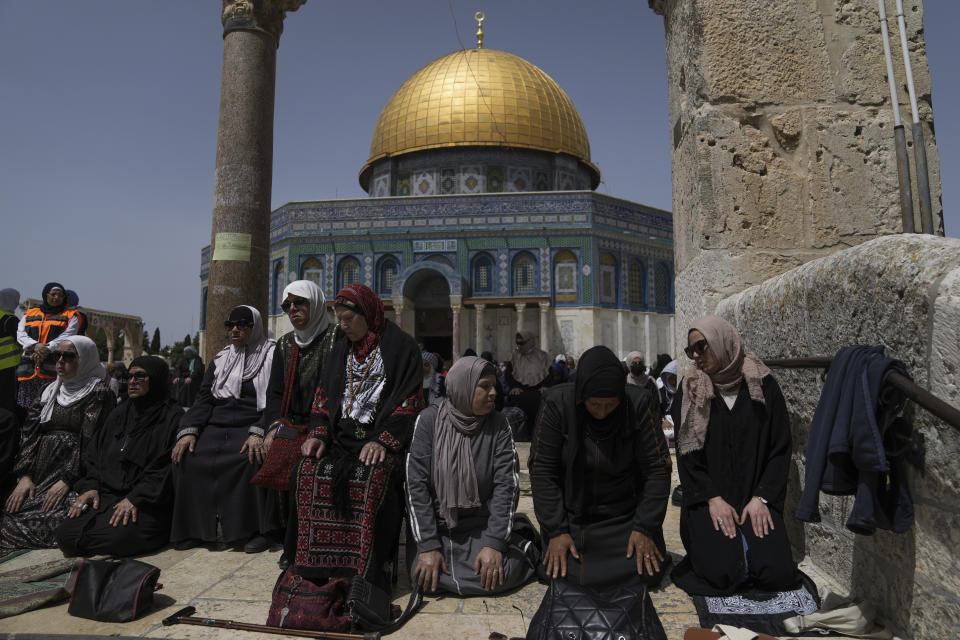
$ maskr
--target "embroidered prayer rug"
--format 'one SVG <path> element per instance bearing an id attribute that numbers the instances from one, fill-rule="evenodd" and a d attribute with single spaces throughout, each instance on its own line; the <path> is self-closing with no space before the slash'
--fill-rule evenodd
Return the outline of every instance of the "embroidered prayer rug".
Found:
<path id="1" fill-rule="evenodd" d="M 798 635 L 807 636 L 819 636 L 819 633 L 789 634 L 781 622 L 786 618 L 798 615 L 810 615 L 820 608 L 820 599 L 815 585 L 810 578 L 801 572 L 802 579 L 801 586 L 795 590 L 772 593 L 755 590 L 726 597 L 691 596 L 695 605 L 701 627 L 709 629 L 718 624 L 723 624 L 747 628 L 755 632 L 778 636 Z"/>
<path id="2" fill-rule="evenodd" d="M 62 559 L 0 573 L 0 618 L 16 615 L 42 607 L 56 604 L 69 598 L 75 581 L 75 575 L 72 570 L 76 563 L 76 559 Z"/>

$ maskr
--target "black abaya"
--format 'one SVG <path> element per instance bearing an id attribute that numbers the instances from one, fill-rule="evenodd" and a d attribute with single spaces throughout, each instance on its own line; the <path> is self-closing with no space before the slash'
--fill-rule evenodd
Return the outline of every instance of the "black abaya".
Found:
<path id="1" fill-rule="evenodd" d="M 762 380 L 764 403 L 752 401 L 745 385 L 741 385 L 734 406 L 729 409 L 717 390 L 710 406 L 710 415 L 703 448 L 696 451 L 678 451 L 678 469 L 683 490 L 680 530 L 687 556 L 673 571 L 673 581 L 690 594 L 711 596 L 730 595 L 751 585 L 766 591 L 778 591 L 795 588 L 799 581 L 782 517 L 791 447 L 791 438 L 786 405 L 778 384 L 771 375 Z M 731 539 L 716 530 L 709 512 L 708 499 L 720 495 L 739 515 L 754 495 L 766 499 L 775 528 L 764 538 L 755 537 L 750 520 L 737 527 L 738 535 Z M 681 424 L 682 392 L 679 388 L 672 404 L 674 424 Z"/>
<path id="2" fill-rule="evenodd" d="M 224 542 L 245 541 L 253 536 L 273 533 L 281 527 L 275 492 L 249 484 L 261 465 L 250 463 L 246 454 L 240 451 L 249 436 L 251 427 L 259 428 L 261 414 L 256 407 L 256 392 L 252 380 L 242 383 L 240 398 L 214 398 L 211 390 L 216 372 L 216 362 L 207 368 L 203 383 L 194 404 L 182 419 L 178 436 L 190 430 L 199 430 L 194 453 L 185 452 L 179 464 L 174 466 L 173 478 L 175 493 L 171 539 L 174 543 L 189 539 L 213 542 L 217 540 L 217 524 L 219 519 Z"/>

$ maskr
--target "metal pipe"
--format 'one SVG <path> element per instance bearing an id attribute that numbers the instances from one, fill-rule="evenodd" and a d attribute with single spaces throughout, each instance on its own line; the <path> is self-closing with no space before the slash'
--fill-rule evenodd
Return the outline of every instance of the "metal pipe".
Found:
<path id="1" fill-rule="evenodd" d="M 914 233 L 915 231 L 909 162 L 906 146 L 905 134 L 899 110 L 899 101 L 890 46 L 887 16 L 883 0 L 878 0 L 881 32 L 887 71 L 888 80 L 894 119 L 894 128 L 902 227 L 903 233 Z"/>
<path id="2" fill-rule="evenodd" d="M 917 384 L 909 378 L 892 370 L 887 376 L 885 381 L 902 392 L 914 402 L 949 425 L 960 430 L 960 410 L 949 404 Z M 810 357 L 808 358 L 774 359 L 762 359 L 768 367 L 785 368 L 828 368 L 833 360 L 829 357 Z"/>
<path id="3" fill-rule="evenodd" d="M 924 138 L 919 113 L 906 33 L 906 27 L 902 0 L 896 0 L 897 14 L 902 52 L 913 121 L 912 127 L 919 202 L 920 207 L 922 232 L 926 234 L 934 234 L 932 215 L 931 199 Z"/>

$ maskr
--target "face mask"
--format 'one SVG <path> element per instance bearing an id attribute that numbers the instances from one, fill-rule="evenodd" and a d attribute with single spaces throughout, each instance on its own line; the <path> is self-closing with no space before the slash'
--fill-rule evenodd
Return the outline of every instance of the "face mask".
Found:
<path id="1" fill-rule="evenodd" d="M 645 365 L 641 363 L 634 363 L 630 365 L 630 370 L 633 375 L 638 377 L 645 373 Z"/>

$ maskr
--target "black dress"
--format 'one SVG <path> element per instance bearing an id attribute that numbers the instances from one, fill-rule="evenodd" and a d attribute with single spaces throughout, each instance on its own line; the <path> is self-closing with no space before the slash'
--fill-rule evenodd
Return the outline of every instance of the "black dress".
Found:
<path id="1" fill-rule="evenodd" d="M 551 538 L 566 533 L 572 536 L 581 560 L 567 556 L 567 579 L 583 585 L 601 588 L 637 581 L 653 586 L 660 583 L 666 564 L 654 575 L 638 574 L 636 558 L 626 558 L 630 533 L 637 531 L 651 538 L 662 555 L 667 558 L 662 530 L 670 484 L 671 460 L 660 426 L 655 420 L 656 400 L 647 389 L 626 385 L 624 400 L 611 419 L 612 425 L 601 433 L 590 428 L 589 419 L 575 401 L 575 383 L 565 383 L 547 390 L 535 427 L 529 467 L 534 505 L 546 548 Z"/>
<path id="2" fill-rule="evenodd" d="M 680 533 L 687 555 L 677 566 L 672 575 L 673 582 L 691 594 L 714 596 L 729 595 L 753 586 L 765 591 L 779 591 L 795 588 L 799 583 L 799 574 L 792 558 L 783 517 L 791 443 L 789 422 L 785 401 L 776 380 L 770 375 L 761 380 L 765 403 L 753 401 L 743 383 L 731 410 L 715 388 L 703 449 L 695 451 L 678 451 L 678 469 L 683 490 L 683 502 L 680 521 Z M 750 520 L 737 527 L 739 534 L 732 539 L 715 530 L 709 511 L 708 499 L 720 495 L 739 515 L 753 496 L 766 498 L 775 529 L 762 539 L 755 536 Z M 682 392 L 679 388 L 672 402 L 674 425 L 681 425 Z"/>
<path id="3" fill-rule="evenodd" d="M 179 382 L 176 388 L 177 399 L 181 407 L 191 407 L 202 384 L 204 378 L 205 368 L 203 361 L 198 357 L 189 361 L 185 359 L 180 362 L 178 369 Z M 185 382 L 187 378 L 191 379 L 189 384 Z"/>
<path id="4" fill-rule="evenodd" d="M 179 464 L 174 465 L 173 477 L 175 496 L 170 540 L 174 543 L 190 539 L 212 542 L 217 540 L 217 524 L 219 520 L 224 542 L 241 542 L 255 536 L 274 532 L 281 527 L 275 492 L 251 485 L 250 481 L 259 469 L 259 464 L 249 464 L 247 453 L 239 453 L 250 433 L 260 433 L 261 412 L 257 410 L 256 390 L 252 381 L 242 382 L 240 398 L 216 398 L 211 393 L 217 366 L 214 362 L 208 367 L 195 403 L 182 418 L 177 438 L 190 433 L 198 434 L 194 453 L 185 452 Z"/>
<path id="5" fill-rule="evenodd" d="M 65 556 L 104 554 L 115 556 L 137 555 L 158 549 L 168 544 L 173 494 L 170 479 L 170 455 L 183 410 L 173 402 L 165 403 L 156 414 L 156 421 L 146 425 L 137 426 L 137 414 L 132 400 L 128 399 L 112 413 L 85 454 L 86 476 L 75 485 L 78 493 L 96 489 L 99 493 L 99 507 L 87 511 L 78 517 L 65 520 L 55 534 Z M 127 498 L 137 509 L 137 521 L 116 527 L 110 525 L 114 505 Z"/>

